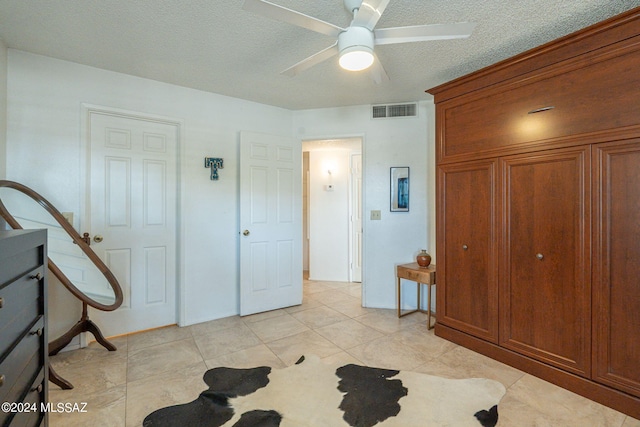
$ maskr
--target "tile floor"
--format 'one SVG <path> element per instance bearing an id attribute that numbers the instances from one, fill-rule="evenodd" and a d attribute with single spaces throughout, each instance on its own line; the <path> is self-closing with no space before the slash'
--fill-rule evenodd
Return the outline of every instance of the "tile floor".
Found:
<path id="1" fill-rule="evenodd" d="M 241 318 L 236 316 L 182 328 L 170 327 L 113 339 L 119 351 L 109 352 L 94 343 L 87 348 L 63 353 L 51 358 L 51 363 L 58 373 L 75 385 L 74 390 L 64 391 L 50 383 L 50 402 L 87 402 L 87 413 L 50 414 L 50 426 L 140 426 L 145 416 L 156 409 L 193 400 L 207 387 L 201 378 L 207 369 L 218 366 L 249 367 L 264 365 L 280 368 L 291 365 L 303 354 L 315 354 L 322 358 L 386 368 L 409 370 L 453 378 L 484 377 L 502 382 L 507 388 L 507 393 L 500 404 L 500 426 L 584 426 L 640 427 L 640 421 L 586 399 L 522 372 L 439 338 L 426 328 L 426 315 L 417 313 L 398 319 L 394 310 L 368 309 L 360 307 L 360 284 L 305 281 L 303 305 Z"/>

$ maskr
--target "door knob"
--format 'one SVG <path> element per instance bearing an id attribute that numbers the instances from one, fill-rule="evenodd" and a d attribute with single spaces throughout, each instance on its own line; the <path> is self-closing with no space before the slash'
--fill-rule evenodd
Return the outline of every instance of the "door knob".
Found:
<path id="1" fill-rule="evenodd" d="M 250 235 L 250 231 L 249 230 L 245 230 L 241 233 L 245 236 L 249 236 Z"/>
<path id="2" fill-rule="evenodd" d="M 103 241 L 103 236 L 99 235 L 95 235 L 93 238 L 93 241 L 97 243 L 99 243 Z"/>

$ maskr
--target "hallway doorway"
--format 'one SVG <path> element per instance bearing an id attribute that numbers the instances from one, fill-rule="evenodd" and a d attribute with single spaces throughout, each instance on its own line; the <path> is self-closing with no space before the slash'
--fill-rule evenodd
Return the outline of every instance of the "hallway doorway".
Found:
<path id="1" fill-rule="evenodd" d="M 302 141 L 303 161 L 303 267 L 305 278 L 312 281 L 329 282 L 358 283 L 362 281 L 362 175 L 362 137 L 352 138 Z"/>

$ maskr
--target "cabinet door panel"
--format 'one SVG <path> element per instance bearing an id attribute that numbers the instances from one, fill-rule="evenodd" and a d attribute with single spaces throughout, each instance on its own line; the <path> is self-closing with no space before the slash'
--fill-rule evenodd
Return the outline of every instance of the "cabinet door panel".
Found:
<path id="1" fill-rule="evenodd" d="M 476 156 L 480 153 L 494 153 L 508 149 L 518 150 L 525 146 L 546 144 L 549 140 L 615 128 L 640 124 L 640 116 L 636 113 L 640 91 L 640 51 L 634 50 L 627 54 L 605 60 L 599 59 L 573 64 L 571 69 L 560 69 L 534 77 L 529 76 L 503 86 L 493 86 L 476 92 L 471 100 L 467 97 L 443 103 L 440 119 L 447 135 L 446 141 L 441 148 L 441 160 Z"/>
<path id="2" fill-rule="evenodd" d="M 640 342 L 638 338 L 640 324 L 640 139 L 632 143 L 604 144 L 596 147 L 594 151 L 594 176 L 595 204 L 594 227 L 594 287 L 593 291 L 594 311 L 594 368 L 593 378 L 598 381 L 640 396 Z"/>
<path id="3" fill-rule="evenodd" d="M 437 233 L 438 252 L 444 254 L 442 261 L 438 263 L 437 292 L 437 308 L 438 322 L 496 343 L 498 335 L 496 241 L 494 208 L 495 204 L 495 181 L 496 161 L 491 160 L 454 165 L 445 165 L 439 169 L 438 184 L 440 188 Z"/>
<path id="4" fill-rule="evenodd" d="M 589 147 L 583 148 L 508 157 L 501 162 L 503 175 L 503 209 L 505 224 L 501 286 L 501 345 L 584 376 L 590 375 L 590 251 L 589 220 L 590 214 L 589 181 L 586 177 L 590 160 Z"/>

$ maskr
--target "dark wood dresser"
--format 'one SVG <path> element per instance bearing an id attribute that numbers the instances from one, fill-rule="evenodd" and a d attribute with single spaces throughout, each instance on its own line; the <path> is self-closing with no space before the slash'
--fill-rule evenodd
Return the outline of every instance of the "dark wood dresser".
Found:
<path id="1" fill-rule="evenodd" d="M 436 105 L 437 211 L 437 235 L 438 277 L 436 334 L 640 419 L 640 7 L 620 15 L 481 70 L 432 89 Z"/>
<path id="2" fill-rule="evenodd" d="M 46 315 L 47 311 L 47 256 L 46 241 L 47 235 L 45 230 L 15 230 L 11 231 L 0 231 L 0 403 L 4 404 L 0 417 L 0 426 L 47 426 L 47 415 L 42 409 L 41 403 L 46 403 L 48 395 L 48 364 Z"/>

